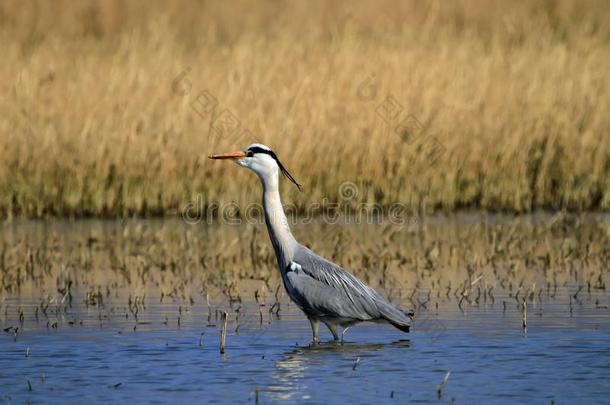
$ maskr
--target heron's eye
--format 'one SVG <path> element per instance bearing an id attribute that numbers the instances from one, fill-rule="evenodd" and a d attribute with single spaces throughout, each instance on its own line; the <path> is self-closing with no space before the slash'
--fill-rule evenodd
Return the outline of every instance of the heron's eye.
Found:
<path id="1" fill-rule="evenodd" d="M 253 157 L 254 153 L 252 151 L 248 150 L 246 153 L 246 157 Z"/>

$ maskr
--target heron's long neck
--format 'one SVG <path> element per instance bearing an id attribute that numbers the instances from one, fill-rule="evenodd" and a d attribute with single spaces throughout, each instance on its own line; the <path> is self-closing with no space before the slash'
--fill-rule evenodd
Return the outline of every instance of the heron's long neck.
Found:
<path id="1" fill-rule="evenodd" d="M 284 272 L 289 263 L 293 259 L 294 253 L 297 243 L 290 230 L 287 218 L 282 207 L 279 191 L 278 173 L 267 176 L 260 176 L 263 187 L 263 205 L 265 216 L 265 220 L 269 234 L 277 259 L 280 271 Z"/>

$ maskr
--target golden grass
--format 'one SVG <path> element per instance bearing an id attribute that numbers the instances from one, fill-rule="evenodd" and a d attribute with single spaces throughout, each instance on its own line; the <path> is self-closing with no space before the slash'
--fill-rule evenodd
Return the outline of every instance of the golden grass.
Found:
<path id="1" fill-rule="evenodd" d="M 285 184 L 286 199 L 304 208 L 308 203 L 338 200 L 338 186 L 348 180 L 360 186 L 356 202 L 403 203 L 418 211 L 449 210 L 467 207 L 521 212 L 546 207 L 581 210 L 610 208 L 610 95 L 608 68 L 610 64 L 610 5 L 604 1 L 536 1 L 376 2 L 225 2 L 67 1 L 2 2 L 0 6 L 0 86 L 0 213 L 2 217 L 174 215 L 199 197 L 204 207 L 214 202 L 250 202 L 259 200 L 258 185 L 252 175 L 229 164 L 205 161 L 207 153 L 241 148 L 256 140 L 272 146 L 306 188 L 302 194 Z M 403 106 L 400 116 L 388 125 L 375 110 L 390 95 Z M 242 125 L 233 135 L 220 135 L 212 129 L 226 108 Z M 192 105 L 206 90 L 218 100 L 218 108 L 210 114 L 197 114 Z M 394 131 L 400 120 L 411 115 L 424 126 L 422 132 Z M 432 139 L 445 151 L 433 162 L 426 157 Z M 371 77 L 376 92 L 360 93 L 360 85 Z"/>

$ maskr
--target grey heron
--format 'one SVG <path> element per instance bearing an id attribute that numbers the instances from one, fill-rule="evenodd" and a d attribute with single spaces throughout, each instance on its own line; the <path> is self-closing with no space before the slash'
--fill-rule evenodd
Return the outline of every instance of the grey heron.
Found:
<path id="1" fill-rule="evenodd" d="M 389 323 L 404 332 L 409 332 L 412 314 L 400 310 L 372 288 L 339 266 L 319 256 L 303 245 L 297 242 L 292 234 L 280 199 L 279 188 L 279 173 L 281 172 L 301 190 L 301 186 L 293 177 L 270 148 L 261 144 L 252 144 L 244 150 L 208 156 L 212 159 L 228 159 L 255 172 L 261 181 L 263 192 L 263 208 L 266 225 L 275 252 L 280 273 L 286 292 L 293 302 L 305 313 L 311 324 L 314 345 L 319 342 L 319 322 L 325 323 L 336 341 L 341 331 L 341 341 L 348 328 L 357 323 L 367 321 Z"/>

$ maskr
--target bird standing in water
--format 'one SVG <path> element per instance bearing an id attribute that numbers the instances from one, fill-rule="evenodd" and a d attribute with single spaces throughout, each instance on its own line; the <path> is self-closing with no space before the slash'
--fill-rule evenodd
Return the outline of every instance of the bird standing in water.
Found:
<path id="1" fill-rule="evenodd" d="M 263 189 L 263 204 L 265 220 L 277 260 L 279 269 L 286 292 L 293 302 L 305 313 L 311 324 L 314 345 L 319 342 L 319 326 L 321 321 L 327 326 L 336 341 L 342 339 L 348 328 L 357 323 L 367 321 L 389 323 L 404 332 L 409 332 L 412 314 L 401 311 L 373 289 L 357 278 L 337 265 L 317 255 L 305 246 L 297 242 L 292 234 L 280 199 L 279 188 L 279 173 L 281 172 L 301 190 L 300 185 L 288 171 L 269 147 L 261 144 L 252 144 L 242 151 L 211 155 L 210 159 L 228 159 L 255 172 L 261 181 Z"/>

